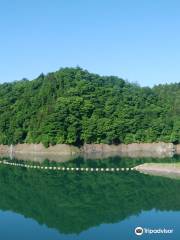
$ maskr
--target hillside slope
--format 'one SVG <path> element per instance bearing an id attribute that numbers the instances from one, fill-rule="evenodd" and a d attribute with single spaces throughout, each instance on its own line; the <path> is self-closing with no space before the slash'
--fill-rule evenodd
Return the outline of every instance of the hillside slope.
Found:
<path id="1" fill-rule="evenodd" d="M 37 79 L 30 81 L 25 79 L 11 83 L 5 83 L 0 85 L 0 144 L 23 143 L 23 142 L 34 143 L 42 142 L 46 147 L 50 144 L 64 143 L 78 145 L 85 143 L 106 143 L 111 144 L 139 142 L 151 142 L 160 141 L 178 143 L 180 142 L 180 83 L 165 85 L 160 85 L 153 88 L 145 87 L 141 87 L 114 76 L 104 77 L 94 74 L 80 68 L 63 68 L 56 72 L 45 75 L 41 74 Z"/>

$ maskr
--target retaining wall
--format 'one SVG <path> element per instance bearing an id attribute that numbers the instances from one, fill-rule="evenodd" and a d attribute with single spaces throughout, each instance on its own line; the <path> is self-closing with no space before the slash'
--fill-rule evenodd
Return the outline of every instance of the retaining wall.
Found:
<path id="1" fill-rule="evenodd" d="M 117 145 L 99 144 L 85 144 L 80 148 L 73 146 L 65 144 L 59 144 L 46 148 L 41 144 L 19 144 L 12 146 L 0 145 L 0 155 L 6 154 L 5 155 L 9 154 L 26 155 L 36 155 L 43 156 L 47 155 L 47 156 L 51 155 L 58 156 L 72 156 L 78 154 L 93 155 L 93 154 L 98 156 L 101 155 L 118 155 L 136 157 L 142 157 L 146 156 L 157 157 L 173 156 L 175 153 L 180 155 L 180 145 L 174 145 L 171 143 L 158 142 L 160 143 L 145 143 L 121 144 Z"/>

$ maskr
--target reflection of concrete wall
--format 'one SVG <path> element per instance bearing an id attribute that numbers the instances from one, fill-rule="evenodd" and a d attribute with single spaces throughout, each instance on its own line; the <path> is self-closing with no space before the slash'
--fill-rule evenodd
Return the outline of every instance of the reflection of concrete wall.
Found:
<path id="1" fill-rule="evenodd" d="M 47 159 L 50 161 L 60 162 L 64 162 L 68 161 L 73 160 L 76 155 L 66 155 L 52 154 L 48 153 L 50 154 L 47 154 L 31 153 L 14 153 L 12 157 L 17 159 L 18 160 L 24 160 L 38 162 L 42 162 Z"/>
<path id="2" fill-rule="evenodd" d="M 135 157 L 146 157 L 144 156 L 158 157 L 173 156 L 174 153 L 180 154 L 180 144 L 175 146 L 171 143 L 165 143 L 161 142 L 159 143 L 143 143 L 137 144 L 139 143 L 127 144 L 128 145 L 122 144 L 117 145 L 97 144 L 86 144 L 80 148 L 73 146 L 65 144 L 59 144 L 46 148 L 41 144 L 18 144 L 12 147 L 4 145 L 0 145 L 0 152 L 1 156 L 5 154 L 6 155 L 12 155 L 20 159 L 22 157 L 28 159 L 35 160 L 39 160 L 47 158 L 57 161 L 62 157 L 69 158 L 77 154 L 93 155 L 97 157 L 107 155 L 111 156 L 116 155 Z"/>

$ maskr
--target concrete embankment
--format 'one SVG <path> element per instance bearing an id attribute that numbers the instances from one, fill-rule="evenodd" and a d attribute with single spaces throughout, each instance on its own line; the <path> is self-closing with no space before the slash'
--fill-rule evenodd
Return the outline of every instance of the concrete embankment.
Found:
<path id="1" fill-rule="evenodd" d="M 82 148 L 82 152 L 86 154 L 93 154 L 91 153 L 99 154 L 106 154 L 113 153 L 114 155 L 118 153 L 123 156 L 138 157 L 164 157 L 168 156 L 170 157 L 174 155 L 175 153 L 175 148 L 173 144 L 169 143 L 160 142 L 158 143 L 142 143 L 122 144 L 117 145 L 97 144 L 85 144 Z"/>
<path id="2" fill-rule="evenodd" d="M 175 145 L 175 150 L 176 154 L 180 155 L 180 144 L 176 144 L 178 145 Z"/>
<path id="3" fill-rule="evenodd" d="M 46 148 L 41 144 L 19 144 L 12 146 L 0 145 L 0 152 L 1 156 L 4 155 L 23 156 L 28 159 L 31 156 L 29 155 L 36 156 L 37 160 L 39 155 L 41 159 L 49 156 L 53 156 L 53 160 L 56 160 L 56 157 L 67 157 L 82 154 L 89 156 L 99 157 L 116 155 L 134 157 L 170 157 L 177 153 L 180 154 L 180 145 L 174 145 L 171 143 L 158 142 L 160 143 L 145 143 L 121 144 L 117 145 L 99 144 L 85 144 L 80 148 L 73 146 L 65 144 L 59 144 Z"/>
<path id="4" fill-rule="evenodd" d="M 40 162 L 47 158 L 48 159 L 54 161 L 66 161 L 71 160 L 72 157 L 77 154 L 77 156 L 80 152 L 79 148 L 70 145 L 64 144 L 59 144 L 46 148 L 41 144 L 19 144 L 11 146 L 4 145 L 0 145 L 0 155 L 5 157 L 6 156 L 14 157 L 20 160 L 24 159 L 25 160 L 39 161 Z"/>
<path id="5" fill-rule="evenodd" d="M 140 165 L 139 165 L 135 167 L 134 166 L 134 170 L 136 170 L 142 173 L 152 175 L 158 176 L 162 176 L 172 178 L 180 178 L 180 163 L 145 163 Z"/>

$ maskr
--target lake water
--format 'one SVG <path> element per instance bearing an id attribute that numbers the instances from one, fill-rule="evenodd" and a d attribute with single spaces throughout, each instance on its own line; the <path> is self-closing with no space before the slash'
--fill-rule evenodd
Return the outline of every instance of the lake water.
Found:
<path id="1" fill-rule="evenodd" d="M 99 172 L 62 172 L 47 170 L 29 169 L 3 165 L 1 163 L 0 168 L 0 239 L 5 240 L 83 240 L 109 240 L 154 239 L 171 239 L 176 240 L 180 239 L 180 180 L 174 180 L 169 178 L 146 175 L 134 171 L 113 173 Z M 143 159 L 135 159 L 115 157 L 98 160 L 88 160 L 80 157 L 73 161 L 58 164 L 67 166 L 114 167 L 131 167 L 144 162 L 168 162 L 179 161 L 179 158 L 165 159 L 153 159 L 149 158 Z M 166 229 L 173 230 L 173 233 L 160 234 L 146 233 L 140 236 L 135 236 L 134 229 L 139 226 L 148 229 Z M 55 163 L 50 163 L 46 160 L 43 164 L 48 165 L 58 165 Z"/>

